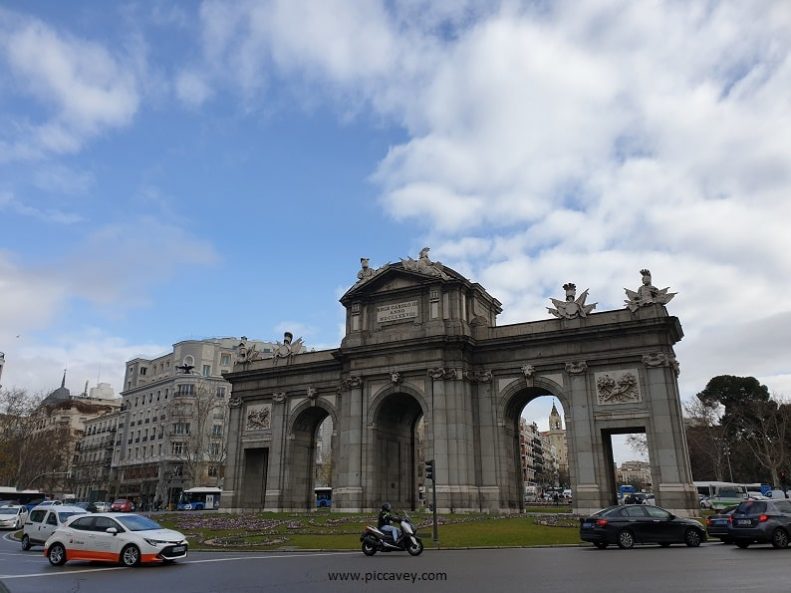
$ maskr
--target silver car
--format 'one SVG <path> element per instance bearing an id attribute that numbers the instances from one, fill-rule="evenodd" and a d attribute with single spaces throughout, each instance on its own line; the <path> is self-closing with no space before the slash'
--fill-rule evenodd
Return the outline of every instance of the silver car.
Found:
<path id="1" fill-rule="evenodd" d="M 22 505 L 7 505 L 0 508 L 0 528 L 5 529 L 19 529 L 23 526 L 28 515 L 27 508 Z"/>

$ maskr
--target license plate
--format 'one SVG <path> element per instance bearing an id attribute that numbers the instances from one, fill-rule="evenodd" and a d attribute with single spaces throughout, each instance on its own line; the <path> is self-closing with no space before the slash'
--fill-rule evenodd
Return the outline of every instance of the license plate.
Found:
<path id="1" fill-rule="evenodd" d="M 750 519 L 737 519 L 736 521 L 736 525 L 741 526 L 751 526 L 752 522 Z"/>
<path id="2" fill-rule="evenodd" d="M 186 549 L 186 547 L 182 545 L 180 546 L 174 546 L 171 548 L 171 552 L 176 553 L 180 553 L 185 551 Z"/>
<path id="3" fill-rule="evenodd" d="M 593 523 L 589 522 L 585 522 L 582 524 L 582 528 L 584 529 L 588 529 L 593 527 Z"/>
<path id="4" fill-rule="evenodd" d="M 714 525 L 723 525 L 727 524 L 727 520 L 725 519 L 715 519 L 717 520 L 713 520 L 712 523 Z"/>

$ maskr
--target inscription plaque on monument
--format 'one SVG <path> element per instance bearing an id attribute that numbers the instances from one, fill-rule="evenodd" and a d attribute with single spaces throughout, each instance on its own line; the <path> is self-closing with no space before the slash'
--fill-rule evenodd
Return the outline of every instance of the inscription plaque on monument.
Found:
<path id="1" fill-rule="evenodd" d="M 418 300 L 412 300 L 403 302 L 379 306 L 377 308 L 377 323 L 381 323 L 416 318 L 418 315 Z"/>

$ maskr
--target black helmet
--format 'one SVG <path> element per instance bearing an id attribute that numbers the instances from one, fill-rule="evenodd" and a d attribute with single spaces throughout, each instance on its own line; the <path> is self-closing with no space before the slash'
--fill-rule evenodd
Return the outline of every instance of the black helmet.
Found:
<path id="1" fill-rule="evenodd" d="M 381 507 L 383 511 L 387 511 L 387 512 L 391 511 L 392 507 L 390 503 L 389 502 L 385 502 Z"/>

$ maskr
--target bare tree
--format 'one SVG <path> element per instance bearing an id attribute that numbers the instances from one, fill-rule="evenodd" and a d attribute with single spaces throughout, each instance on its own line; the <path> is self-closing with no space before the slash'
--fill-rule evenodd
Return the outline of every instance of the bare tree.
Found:
<path id="1" fill-rule="evenodd" d="M 730 423 L 722 414 L 721 406 L 704 404 L 700 399 L 696 398 L 685 404 L 684 408 L 688 427 L 686 432 L 690 456 L 693 460 L 700 456 L 706 461 L 705 465 L 709 465 L 716 481 L 724 481 L 728 461 L 727 456 L 731 450 L 730 433 L 725 427 Z"/>
<path id="2" fill-rule="evenodd" d="M 30 453 L 30 440 L 40 420 L 35 413 L 42 399 L 41 395 L 30 395 L 25 390 L 14 389 L 0 391 L 0 485 L 20 485 L 23 478 L 22 474 L 26 459 L 26 455 Z"/>
<path id="3" fill-rule="evenodd" d="M 202 482 L 211 482 L 219 486 L 227 452 L 224 432 L 227 421 L 228 410 L 226 398 L 217 394 L 218 383 L 199 381 L 191 394 L 174 397 L 169 407 L 172 423 L 171 434 L 175 445 L 174 454 L 182 465 L 183 479 L 192 486 L 208 484 L 198 484 Z"/>
<path id="4" fill-rule="evenodd" d="M 781 481 L 780 476 L 785 470 L 790 460 L 788 442 L 791 435 L 791 403 L 779 403 L 778 398 L 767 401 L 749 403 L 742 416 L 743 420 L 742 429 L 739 433 L 740 440 L 746 444 L 758 463 L 770 472 L 773 485 L 780 485 Z"/>

